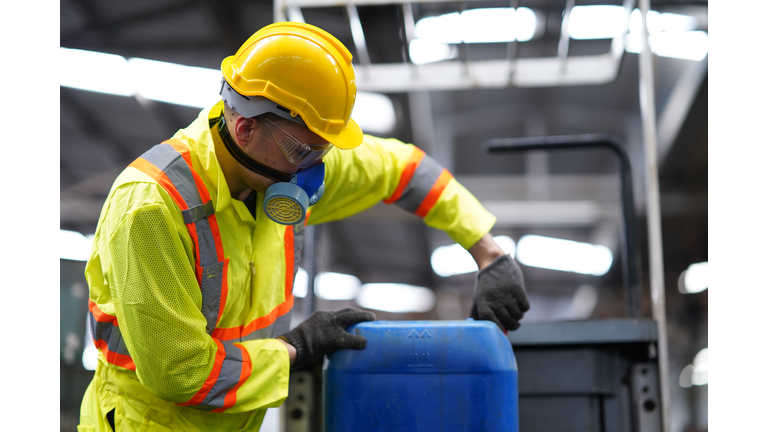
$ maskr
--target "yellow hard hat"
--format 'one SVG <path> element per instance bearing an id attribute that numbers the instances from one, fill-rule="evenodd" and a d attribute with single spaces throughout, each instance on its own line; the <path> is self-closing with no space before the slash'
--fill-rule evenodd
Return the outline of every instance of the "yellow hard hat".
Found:
<path id="1" fill-rule="evenodd" d="M 228 97 L 235 103 L 230 103 L 241 115 L 252 117 L 238 110 L 238 105 L 249 105 L 252 98 L 254 107 L 258 105 L 263 106 L 261 96 L 270 100 L 293 117 L 300 116 L 308 128 L 339 148 L 350 149 L 359 146 L 362 141 L 362 130 L 351 117 L 356 95 L 356 85 L 351 53 L 340 41 L 322 29 L 308 24 L 291 22 L 281 22 L 266 26 L 251 36 L 240 48 L 235 55 L 224 58 L 221 68 L 226 84 L 222 83 L 222 94 L 229 103 L 224 91 L 232 89 L 244 98 Z M 287 113 L 278 111 L 277 114 L 288 117 Z M 259 108 L 262 113 L 273 109 L 264 110 Z"/>

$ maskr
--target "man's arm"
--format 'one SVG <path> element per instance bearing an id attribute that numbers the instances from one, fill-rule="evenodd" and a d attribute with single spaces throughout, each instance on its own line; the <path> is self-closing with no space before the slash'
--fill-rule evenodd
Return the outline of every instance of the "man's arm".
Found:
<path id="1" fill-rule="evenodd" d="M 497 258 L 506 254 L 494 240 L 490 233 L 487 233 L 474 245 L 468 249 L 478 266 L 479 271 L 483 269 L 493 262 Z"/>
<path id="2" fill-rule="evenodd" d="M 502 331 L 515 330 L 520 327 L 519 321 L 530 307 L 525 288 L 522 272 L 513 258 L 505 253 L 495 242 L 489 232 L 474 245 L 468 249 L 478 265 L 479 271 L 473 297 L 473 303 L 470 316 L 475 319 L 488 320 L 495 322 Z"/>

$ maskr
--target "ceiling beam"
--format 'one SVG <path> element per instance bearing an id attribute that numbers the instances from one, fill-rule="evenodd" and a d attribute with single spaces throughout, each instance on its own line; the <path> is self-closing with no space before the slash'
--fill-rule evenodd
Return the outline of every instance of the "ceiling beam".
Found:
<path id="1" fill-rule="evenodd" d="M 121 43 L 117 45 L 116 33 L 123 28 L 135 25 L 146 24 L 147 21 L 161 19 L 167 16 L 187 11 L 195 4 L 197 0 L 179 0 L 169 4 L 164 4 L 158 7 L 124 15 L 118 18 L 109 19 L 104 16 L 94 0 L 76 0 L 88 18 L 88 24 L 83 28 L 63 33 L 60 38 L 61 46 L 76 46 L 91 38 L 90 31 L 95 30 L 104 33 L 106 45 L 127 48 L 127 44 Z"/>

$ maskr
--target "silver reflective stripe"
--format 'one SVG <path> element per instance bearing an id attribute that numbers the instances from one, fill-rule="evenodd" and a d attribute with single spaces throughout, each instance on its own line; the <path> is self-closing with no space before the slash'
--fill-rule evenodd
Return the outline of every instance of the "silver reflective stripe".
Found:
<path id="1" fill-rule="evenodd" d="M 208 407 L 219 408 L 223 407 L 226 395 L 239 381 L 243 364 L 242 352 L 231 343 L 226 342 L 222 342 L 226 355 L 222 363 L 221 369 L 215 383 L 204 399 L 199 405 Z"/>
<path id="2" fill-rule="evenodd" d="M 107 322 L 100 322 L 96 320 L 93 314 L 89 310 L 88 314 L 90 330 L 94 340 L 102 340 L 107 342 L 108 350 L 123 355 L 130 356 L 120 331 L 119 327 Z"/>
<path id="3" fill-rule="evenodd" d="M 404 190 L 400 198 L 395 202 L 398 206 L 411 213 L 415 213 L 432 188 L 442 172 L 443 168 L 440 164 L 428 155 L 425 154 L 421 162 L 415 171 L 413 176 Z"/>
<path id="4" fill-rule="evenodd" d="M 224 263 L 222 262 L 204 267 L 201 280 L 202 306 L 201 310 L 207 321 L 206 330 L 210 335 L 215 328 L 217 322 L 220 305 L 221 290 L 223 278 L 223 271 Z"/>
<path id="5" fill-rule="evenodd" d="M 211 199 L 206 204 L 195 206 L 182 211 L 182 215 L 184 219 L 185 224 L 192 223 L 205 218 L 214 214 L 214 207 Z"/>
<path id="6" fill-rule="evenodd" d="M 204 218 L 195 222 L 200 252 L 200 266 L 205 267 L 212 264 L 217 263 L 216 247 L 214 238 L 210 226 L 208 218 Z"/>
<path id="7" fill-rule="evenodd" d="M 140 156 L 154 165 L 166 174 L 176 190 L 188 206 L 188 210 L 182 210 L 182 215 L 186 224 L 194 223 L 197 236 L 197 242 L 199 249 L 198 265 L 203 268 L 203 275 L 201 281 L 201 289 L 203 296 L 203 304 L 201 310 L 207 321 L 206 329 L 210 335 L 217 323 L 223 279 L 223 262 L 218 262 L 215 239 L 212 233 L 208 217 L 214 214 L 214 206 L 211 200 L 203 204 L 190 167 L 179 152 L 169 144 L 164 143 L 155 146 Z"/>
<path id="8" fill-rule="evenodd" d="M 141 157 L 154 165 L 160 170 L 164 172 L 171 181 L 178 192 L 184 200 L 189 208 L 203 204 L 198 191 L 192 174 L 186 162 L 178 151 L 168 144 L 163 143 L 155 146 L 143 154 Z"/>
<path id="9" fill-rule="evenodd" d="M 292 307 L 287 313 L 277 318 L 275 322 L 272 325 L 272 331 L 269 337 L 273 338 L 282 335 L 290 330 L 290 326 L 292 314 Z"/>
<path id="10" fill-rule="evenodd" d="M 146 151 L 141 157 L 156 166 L 161 171 L 165 171 L 168 167 L 172 163 L 182 155 L 168 144 L 159 144 Z"/>

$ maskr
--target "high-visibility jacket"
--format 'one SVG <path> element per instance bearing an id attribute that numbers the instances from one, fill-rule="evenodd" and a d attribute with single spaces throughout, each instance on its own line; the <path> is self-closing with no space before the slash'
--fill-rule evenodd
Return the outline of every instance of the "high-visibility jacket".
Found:
<path id="1" fill-rule="evenodd" d="M 111 410 L 118 430 L 236 431 L 258 429 L 267 408 L 279 406 L 287 396 L 289 369 L 288 351 L 274 337 L 289 330 L 293 282 L 299 263 L 304 227 L 280 225 L 267 218 L 262 209 L 262 193 L 249 205 L 232 197 L 214 152 L 214 142 L 221 141 L 215 123 L 224 108 L 221 102 L 203 111 L 190 126 L 176 133 L 172 139 L 150 149 L 121 173 L 113 185 L 98 221 L 93 251 L 84 271 L 89 287 L 89 323 L 99 354 L 98 368 L 82 402 L 79 431 L 110 430 L 105 417 Z M 384 200 L 422 217 L 427 225 L 442 230 L 467 249 L 488 232 L 496 220 L 450 173 L 413 145 L 366 135 L 360 148 L 344 151 L 336 149 L 327 155 L 324 197 L 310 209 L 307 224 L 316 224 L 348 217 Z"/>

